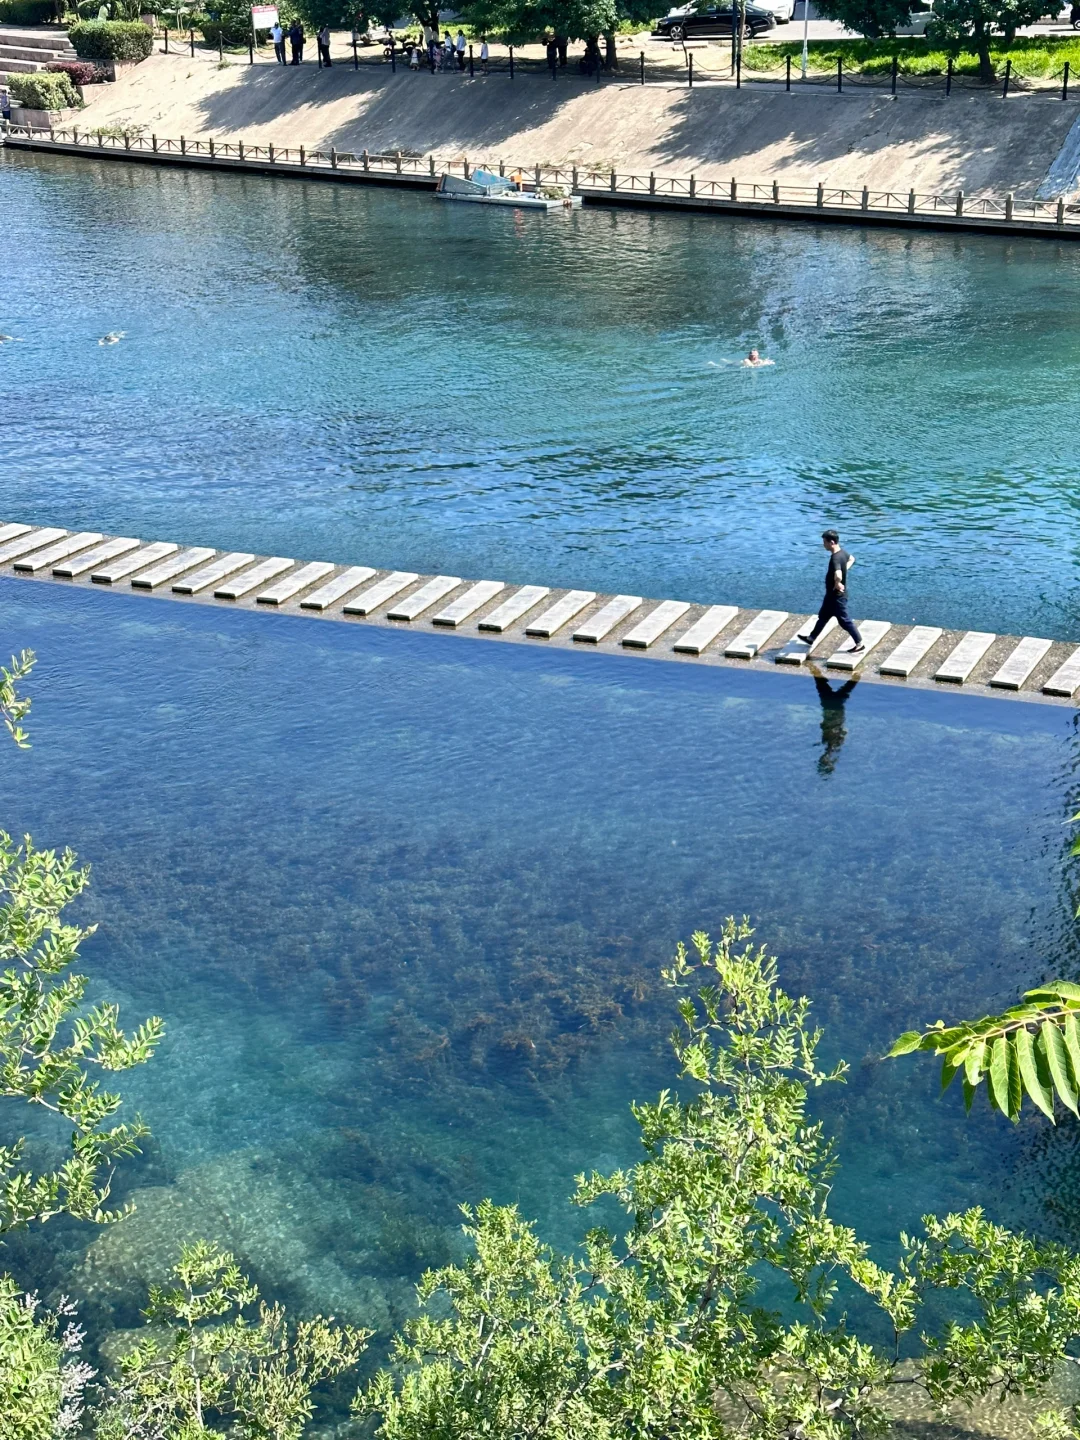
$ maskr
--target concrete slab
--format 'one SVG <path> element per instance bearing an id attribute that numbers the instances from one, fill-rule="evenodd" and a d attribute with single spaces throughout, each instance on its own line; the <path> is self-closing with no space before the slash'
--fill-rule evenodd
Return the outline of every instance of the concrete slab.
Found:
<path id="1" fill-rule="evenodd" d="M 154 542 L 114 563 L 105 566 L 91 574 L 91 582 L 101 584 L 112 584 L 178 551 L 179 546 L 172 542 Z"/>
<path id="2" fill-rule="evenodd" d="M 343 613 L 350 615 L 365 616 L 384 604 L 416 581 L 420 577 L 414 572 L 392 572 L 351 600 L 343 608 Z"/>
<path id="3" fill-rule="evenodd" d="M 993 634 L 985 632 L 967 632 L 935 674 L 935 680 L 961 684 L 965 682 L 970 674 L 997 637 Z"/>
<path id="4" fill-rule="evenodd" d="M 143 573 L 133 576 L 130 582 L 133 588 L 153 589 L 172 580 L 206 561 L 215 554 L 215 549 L 206 547 L 190 547 Z"/>
<path id="5" fill-rule="evenodd" d="M 753 658 L 775 632 L 788 618 L 788 612 L 765 610 L 760 612 L 726 648 L 724 653 L 727 657 L 749 659 Z"/>
<path id="6" fill-rule="evenodd" d="M 990 687 L 1019 690 L 1051 647 L 1052 641 L 1034 637 L 1023 637 L 997 672 L 989 681 Z"/>
<path id="7" fill-rule="evenodd" d="M 0 564 L 17 559 L 62 538 L 67 534 L 66 530 L 57 528 L 47 528 L 28 532 L 0 546 Z"/>
<path id="8" fill-rule="evenodd" d="M 387 611 L 387 618 L 392 620 L 411 621 L 449 594 L 463 583 L 460 577 L 438 575 L 429 580 L 417 590 L 396 604 Z"/>
<path id="9" fill-rule="evenodd" d="M 1080 647 L 1077 647 L 1066 660 L 1041 688 L 1044 694 L 1071 698 L 1080 686 Z"/>
<path id="10" fill-rule="evenodd" d="M 336 566 L 331 562 L 312 562 L 305 565 L 274 585 L 256 596 L 256 603 L 275 606 L 286 602 L 332 572 Z"/>
<path id="11" fill-rule="evenodd" d="M 618 624 L 643 603 L 642 597 L 623 595 L 617 595 L 610 600 L 592 617 L 574 632 L 573 637 L 575 641 L 587 643 L 599 643 Z"/>
<path id="12" fill-rule="evenodd" d="M 624 647 L 646 649 L 653 643 L 691 608 L 689 602 L 671 601 L 663 602 L 621 640 Z"/>
<path id="13" fill-rule="evenodd" d="M 126 554 L 140 546 L 142 542 L 137 538 L 117 537 L 96 546 L 89 551 L 74 558 L 69 558 L 54 566 L 52 573 L 61 578 L 72 578 L 85 573 L 108 560 Z"/>
<path id="14" fill-rule="evenodd" d="M 891 622 L 865 620 L 857 622 L 864 644 L 864 649 L 858 654 L 853 653 L 854 641 L 848 638 L 840 648 L 829 657 L 826 663 L 828 668 L 853 671 L 859 666 L 892 629 Z"/>
<path id="15" fill-rule="evenodd" d="M 216 599 L 235 600 L 295 566 L 295 560 L 285 557 L 268 557 L 256 565 L 227 581 L 213 591 Z"/>
<path id="16" fill-rule="evenodd" d="M 436 625 L 455 628 L 505 589 L 505 582 L 485 580 L 474 583 L 465 593 L 434 617 L 432 623 Z"/>
<path id="17" fill-rule="evenodd" d="M 353 566 L 347 568 L 332 580 L 301 601 L 301 608 L 322 611 L 359 588 L 377 573 L 375 568 L 363 566 Z M 416 579 L 416 575 L 410 574 L 409 578 L 402 581 L 400 588 Z M 360 610 L 352 613 L 367 614 L 366 610 Z"/>
<path id="18" fill-rule="evenodd" d="M 708 608 L 674 644 L 673 648 L 676 652 L 696 655 L 700 655 L 735 618 L 738 613 L 738 607 L 729 605 L 715 605 Z"/>
<path id="19" fill-rule="evenodd" d="M 549 638 L 554 635 L 585 608 L 596 599 L 596 592 L 580 590 L 570 590 L 543 613 L 527 626 L 525 632 L 527 636 L 539 638 Z"/>
<path id="20" fill-rule="evenodd" d="M 28 533 L 33 528 L 27 524 L 10 523 L 8 524 L 0 525 L 0 544 L 4 543 Z"/>
<path id="21" fill-rule="evenodd" d="M 943 631 L 938 627 L 916 626 L 902 640 L 879 667 L 880 673 L 907 679 L 915 668 L 941 637 Z"/>
<path id="22" fill-rule="evenodd" d="M 71 535 L 41 550 L 36 550 L 15 562 L 14 569 L 19 572 L 36 573 L 41 570 L 51 568 L 54 563 L 98 544 L 103 538 L 102 533 L 80 532 Z"/>
<path id="23" fill-rule="evenodd" d="M 243 552 L 228 552 L 173 585 L 172 589 L 176 594 L 189 595 L 196 594 L 215 585 L 218 581 L 250 564 L 254 558 L 254 554 Z"/>
<path id="24" fill-rule="evenodd" d="M 550 587 L 535 585 L 523 587 L 490 614 L 479 622 L 478 629 L 501 633 L 534 608 L 551 593 Z"/>
<path id="25" fill-rule="evenodd" d="M 812 653 L 820 648 L 829 636 L 837 627 L 837 620 L 831 616 L 812 645 L 798 639 L 798 633 L 806 630 L 816 621 L 816 616 L 810 615 L 798 624 L 796 634 L 775 656 L 776 663 L 797 666 L 803 665 Z"/>

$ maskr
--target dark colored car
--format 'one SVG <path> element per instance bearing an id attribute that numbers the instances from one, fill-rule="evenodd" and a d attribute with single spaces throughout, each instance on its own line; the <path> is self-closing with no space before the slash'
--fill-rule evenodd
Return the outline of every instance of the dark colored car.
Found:
<path id="1" fill-rule="evenodd" d="M 690 37 L 731 36 L 736 10 L 732 4 L 706 4 L 690 9 L 674 11 L 658 22 L 652 35 L 678 42 Z M 775 22 L 772 12 L 748 3 L 745 8 L 746 33 L 753 37 L 773 27 Z"/>

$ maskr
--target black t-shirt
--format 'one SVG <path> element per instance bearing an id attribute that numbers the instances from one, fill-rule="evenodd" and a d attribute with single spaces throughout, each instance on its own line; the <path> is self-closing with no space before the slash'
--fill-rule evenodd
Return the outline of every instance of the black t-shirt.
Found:
<path id="1" fill-rule="evenodd" d="M 827 594 L 834 594 L 837 580 L 843 585 L 846 593 L 847 581 L 847 572 L 850 556 L 846 550 L 840 548 L 830 554 L 826 577 L 825 586 Z"/>

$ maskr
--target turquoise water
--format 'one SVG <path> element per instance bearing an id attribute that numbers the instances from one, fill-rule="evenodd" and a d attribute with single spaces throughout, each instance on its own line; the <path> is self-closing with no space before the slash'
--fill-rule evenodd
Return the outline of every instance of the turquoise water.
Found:
<path id="1" fill-rule="evenodd" d="M 0 162 L 0 197 L 8 236 L 0 327 L 23 343 L 0 346 L 0 389 L 18 401 L 6 409 L 0 508 L 6 516 L 281 554 L 713 601 L 808 610 L 821 590 L 820 529 L 835 523 L 858 556 L 856 608 L 891 619 L 1079 639 L 1075 406 L 1080 383 L 1080 248 L 1046 242 L 717 222 L 714 218 L 593 212 L 517 217 L 436 204 L 428 197 L 8 154 Z M 777 361 L 774 369 L 747 373 L 734 363 L 754 343 Z M 97 337 L 126 330 L 122 344 L 99 348 Z"/>
<path id="2" fill-rule="evenodd" d="M 853 1062 L 848 1085 L 821 1100 L 844 1160 L 834 1202 L 883 1255 L 921 1213 L 980 1202 L 1006 1220 L 1069 1231 L 1073 1134 L 938 1104 L 932 1068 L 878 1060 L 900 1029 L 1001 1004 L 1048 971 L 1075 973 L 1075 877 L 1062 862 L 1066 820 L 1080 804 L 1076 722 L 1061 708 L 629 660 L 301 621 L 0 579 L 0 646 L 36 649 L 32 752 L 0 748 L 1 823 L 44 844 L 71 844 L 94 866 L 85 961 L 101 994 L 120 998 L 129 1022 L 158 1011 L 169 1027 L 159 1058 L 124 1084 L 155 1138 L 118 1187 L 139 1206 L 133 1219 L 106 1232 L 58 1222 L 13 1240 L 3 1259 L 29 1285 L 76 1296 L 95 1340 L 136 1322 L 145 1289 L 186 1236 L 206 1235 L 233 1249 L 271 1295 L 376 1326 L 382 1338 L 407 1315 L 420 1269 L 456 1254 L 459 1201 L 516 1198 L 556 1244 L 572 1244 L 583 1219 L 565 1203 L 574 1172 L 634 1158 L 629 1102 L 670 1082 L 671 1000 L 656 978 L 678 938 L 745 911 L 780 958 L 785 986 L 813 996 L 829 1053 Z M 832 520 L 860 553 L 858 606 L 897 618 L 1071 634 L 1076 590 L 1071 425 L 1078 361 L 1074 251 L 983 240 L 719 225 L 705 219 L 585 213 L 548 220 L 466 213 L 414 198 L 0 156 L 8 249 L 0 363 L 5 409 L 0 515 L 275 552 L 718 600 L 808 606 L 821 585 L 816 531 Z M 759 342 L 778 364 L 754 375 L 725 363 Z"/>
<path id="3" fill-rule="evenodd" d="M 139 1294 L 183 1236 L 205 1234 L 235 1249 L 272 1294 L 388 1328 L 406 1315 L 418 1270 L 455 1252 L 458 1201 L 517 1198 L 556 1243 L 571 1244 L 582 1219 L 564 1203 L 575 1171 L 634 1158 L 628 1101 L 671 1081 L 665 1041 L 674 1013 L 656 974 L 680 936 L 746 911 L 781 957 L 784 984 L 814 997 L 829 1053 L 852 1061 L 851 1082 L 824 1102 L 844 1158 L 835 1204 L 887 1256 L 898 1231 L 924 1212 L 984 1201 L 995 1215 L 1054 1228 L 1047 1177 L 1070 1156 L 1035 1123 L 1015 1130 L 981 1110 L 966 1124 L 955 1096 L 939 1106 L 931 1067 L 878 1061 L 889 1040 L 909 1025 L 998 1003 L 1059 960 L 1069 899 L 1059 857 L 1077 781 L 1074 717 L 1061 709 L 860 685 L 826 712 L 810 679 L 671 666 L 158 603 L 152 599 L 0 581 L 5 630 L 38 650 L 32 752 L 0 751 L 5 825 L 47 844 L 71 843 L 95 869 L 82 917 L 101 923 L 84 956 L 101 992 L 120 998 L 128 1021 L 161 1012 L 169 1035 L 154 1063 L 124 1083 L 156 1135 L 143 1161 L 125 1168 L 121 1191 L 138 1202 L 135 1218 L 106 1232 L 58 1223 L 15 1241 L 5 1258 L 28 1282 L 76 1294 L 95 1334 L 136 1323 Z"/>

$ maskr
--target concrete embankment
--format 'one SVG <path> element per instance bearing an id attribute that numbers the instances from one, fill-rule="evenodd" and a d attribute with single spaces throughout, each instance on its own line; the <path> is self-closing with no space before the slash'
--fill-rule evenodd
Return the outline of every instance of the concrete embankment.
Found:
<path id="1" fill-rule="evenodd" d="M 715 178 L 776 179 L 794 185 L 870 186 L 883 189 L 1034 194 L 1058 157 L 1080 112 L 1080 102 L 1024 93 L 1006 100 L 985 94 L 929 95 L 862 90 L 837 95 L 817 87 L 788 94 L 777 87 L 593 85 L 575 78 L 553 84 L 531 77 L 434 75 L 336 66 L 331 70 L 234 63 L 220 69 L 202 54 L 156 55 L 114 85 L 98 87 L 78 122 L 81 129 L 125 125 L 161 134 L 325 149 L 453 153 L 525 163 L 569 164 Z M 1070 170 L 1054 193 L 1073 193 L 1075 178 Z"/>

